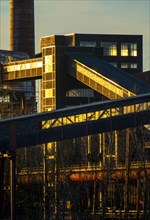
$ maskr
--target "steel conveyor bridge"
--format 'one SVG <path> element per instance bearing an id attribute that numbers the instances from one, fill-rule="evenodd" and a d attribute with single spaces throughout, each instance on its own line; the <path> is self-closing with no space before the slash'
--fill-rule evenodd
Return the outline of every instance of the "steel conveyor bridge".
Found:
<path id="1" fill-rule="evenodd" d="M 146 94 L 125 98 L 117 100 L 111 100 L 103 102 L 93 103 L 85 105 L 80 106 L 61 109 L 49 112 L 42 113 L 23 116 L 8 119 L 4 119 L 0 121 L 0 151 L 11 151 L 14 147 L 18 148 L 41 144 L 55 141 L 59 141 L 72 138 L 85 136 L 87 135 L 106 132 L 139 126 L 146 125 L 150 124 L 150 93 Z"/>
<path id="2" fill-rule="evenodd" d="M 139 94 L 144 94 L 150 91 L 149 86 L 126 72 L 120 69 L 115 67 L 99 57 L 94 54 L 81 54 L 75 53 L 77 54 L 67 54 L 66 57 L 67 62 L 66 69 L 66 73 L 77 80 L 103 95 L 109 99 L 115 99 L 133 96 Z M 33 58 L 35 59 L 17 61 L 4 64 L 2 77 L 2 81 L 6 82 L 9 81 L 38 79 L 42 78 L 42 69 L 43 63 L 42 58 Z"/>
<path id="3" fill-rule="evenodd" d="M 109 99 L 115 99 L 133 96 L 139 94 L 143 94 L 148 92 L 149 90 L 149 86 L 144 83 L 126 72 L 120 69 L 115 67 L 99 57 L 93 54 L 70 54 L 68 56 L 67 69 L 67 73 L 79 81 L 103 95 Z"/>

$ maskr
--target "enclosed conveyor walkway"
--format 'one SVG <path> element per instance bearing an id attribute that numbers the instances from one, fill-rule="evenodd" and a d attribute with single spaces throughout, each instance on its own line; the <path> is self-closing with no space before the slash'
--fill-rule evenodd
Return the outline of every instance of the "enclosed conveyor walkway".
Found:
<path id="1" fill-rule="evenodd" d="M 111 100 L 103 102 L 93 103 L 85 105 L 80 106 L 61 109 L 49 112 L 42 113 L 24 116 L 8 119 L 4 119 L 0 121 L 0 151 L 9 151 L 14 147 L 18 148 L 41 144 L 55 141 L 59 141 L 72 138 L 85 136 L 87 135 L 106 132 L 139 126 L 146 125 L 150 123 L 150 93 L 145 95 L 140 95 L 122 99 L 116 100 Z"/>
<path id="2" fill-rule="evenodd" d="M 73 77 L 91 88 L 101 94 L 110 99 L 115 99 L 133 96 L 139 94 L 143 94 L 149 92 L 149 86 L 145 84 L 141 81 L 124 71 L 120 69 L 113 66 L 106 61 L 101 59 L 101 58 L 93 54 L 70 54 L 68 57 L 67 69 L 67 73 Z"/>
<path id="3" fill-rule="evenodd" d="M 42 67 L 43 63 L 42 62 L 42 58 L 33 58 L 35 59 L 21 60 L 7 63 L 3 65 L 3 69 L 2 80 L 4 81 L 21 80 L 25 80 L 38 79 L 42 77 Z"/>

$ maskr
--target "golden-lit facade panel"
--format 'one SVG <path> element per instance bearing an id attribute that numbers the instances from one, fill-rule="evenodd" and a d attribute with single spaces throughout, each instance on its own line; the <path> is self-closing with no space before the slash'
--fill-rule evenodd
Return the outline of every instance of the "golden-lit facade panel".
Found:
<path id="1" fill-rule="evenodd" d="M 42 51 L 43 55 L 43 65 L 42 72 L 41 89 L 41 107 L 42 111 L 50 111 L 56 109 L 56 80 L 55 63 L 55 47 L 47 47 L 42 49 L 44 50 Z"/>
<path id="2" fill-rule="evenodd" d="M 34 59 L 21 61 L 8 63 L 4 65 L 4 73 L 15 71 L 26 70 L 36 68 L 42 68 L 42 62 L 41 58 L 39 59 Z"/>
<path id="3" fill-rule="evenodd" d="M 140 112 L 148 110 L 150 107 L 150 102 L 146 102 L 144 103 L 134 104 L 126 106 L 114 108 L 112 108 L 105 110 L 106 109 L 102 110 L 89 112 L 82 114 L 72 115 L 58 118 L 50 119 L 52 120 L 43 121 L 43 129 L 47 129 L 51 127 L 63 126 L 76 123 L 88 122 L 105 118 L 112 118 L 112 117 L 124 115 L 132 113 Z"/>
<path id="4" fill-rule="evenodd" d="M 51 55 L 49 55 L 47 56 L 44 57 L 45 66 L 45 70 L 44 68 L 45 73 L 48 73 L 53 71 L 53 61 L 52 63 L 53 59 L 53 56 Z"/>
<path id="5" fill-rule="evenodd" d="M 77 79 L 83 82 L 87 85 L 92 88 L 98 92 L 111 99 L 116 98 L 121 98 L 125 97 L 134 96 L 135 94 L 119 85 L 100 74 L 93 70 L 76 61 L 76 75 Z M 114 93 L 114 96 L 112 96 L 112 93 Z"/>
<path id="6" fill-rule="evenodd" d="M 11 80 L 22 79 L 35 77 L 36 78 L 41 78 L 42 74 L 42 64 L 43 66 L 42 59 L 40 58 L 35 58 L 37 59 L 25 60 L 19 61 L 8 63 L 4 65 L 4 69 L 3 80 L 8 81 L 6 80 Z"/>

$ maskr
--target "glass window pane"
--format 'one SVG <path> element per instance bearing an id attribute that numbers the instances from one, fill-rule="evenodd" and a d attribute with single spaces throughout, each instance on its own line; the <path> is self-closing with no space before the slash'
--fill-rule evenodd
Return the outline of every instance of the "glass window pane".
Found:
<path id="1" fill-rule="evenodd" d="M 128 63 L 121 63 L 121 68 L 126 68 L 124 69 L 128 68 Z"/>
<path id="2" fill-rule="evenodd" d="M 102 42 L 101 41 L 100 46 L 103 47 L 103 51 L 105 56 L 117 56 L 117 46 L 116 42 Z"/>
<path id="3" fill-rule="evenodd" d="M 136 69 L 137 67 L 137 63 L 121 63 L 121 68 L 127 68 Z"/>
<path id="4" fill-rule="evenodd" d="M 137 44 L 135 43 L 131 43 L 131 56 L 137 56 Z"/>
<path id="5" fill-rule="evenodd" d="M 128 42 L 124 43 L 126 42 L 122 43 L 121 44 L 121 56 L 137 56 L 137 43 L 132 43 Z"/>
<path id="6" fill-rule="evenodd" d="M 131 63 L 130 66 L 130 68 L 135 69 L 137 68 L 137 63 Z"/>
<path id="7" fill-rule="evenodd" d="M 121 45 L 121 56 L 128 56 L 129 54 L 128 48 L 128 44 L 126 43 L 122 44 Z"/>

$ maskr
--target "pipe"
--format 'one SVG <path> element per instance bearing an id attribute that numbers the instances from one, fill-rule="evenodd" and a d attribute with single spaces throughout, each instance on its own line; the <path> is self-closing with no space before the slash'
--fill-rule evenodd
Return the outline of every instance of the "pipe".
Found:
<path id="1" fill-rule="evenodd" d="M 110 175 L 105 171 L 98 171 L 94 173 L 92 172 L 94 171 L 89 171 L 91 172 L 80 172 L 71 174 L 69 178 L 70 180 L 75 182 L 78 181 L 95 181 L 95 180 L 99 181 L 103 181 L 106 177 L 108 175 Z M 132 170 L 131 170 L 129 174 L 129 178 L 133 180 L 136 179 L 142 178 L 146 176 L 150 176 L 150 168 L 148 168 L 144 170 L 144 168 L 138 168 L 140 169 Z M 125 170 L 120 170 L 118 171 L 114 171 L 111 175 L 111 179 L 114 180 L 125 180 Z"/>

